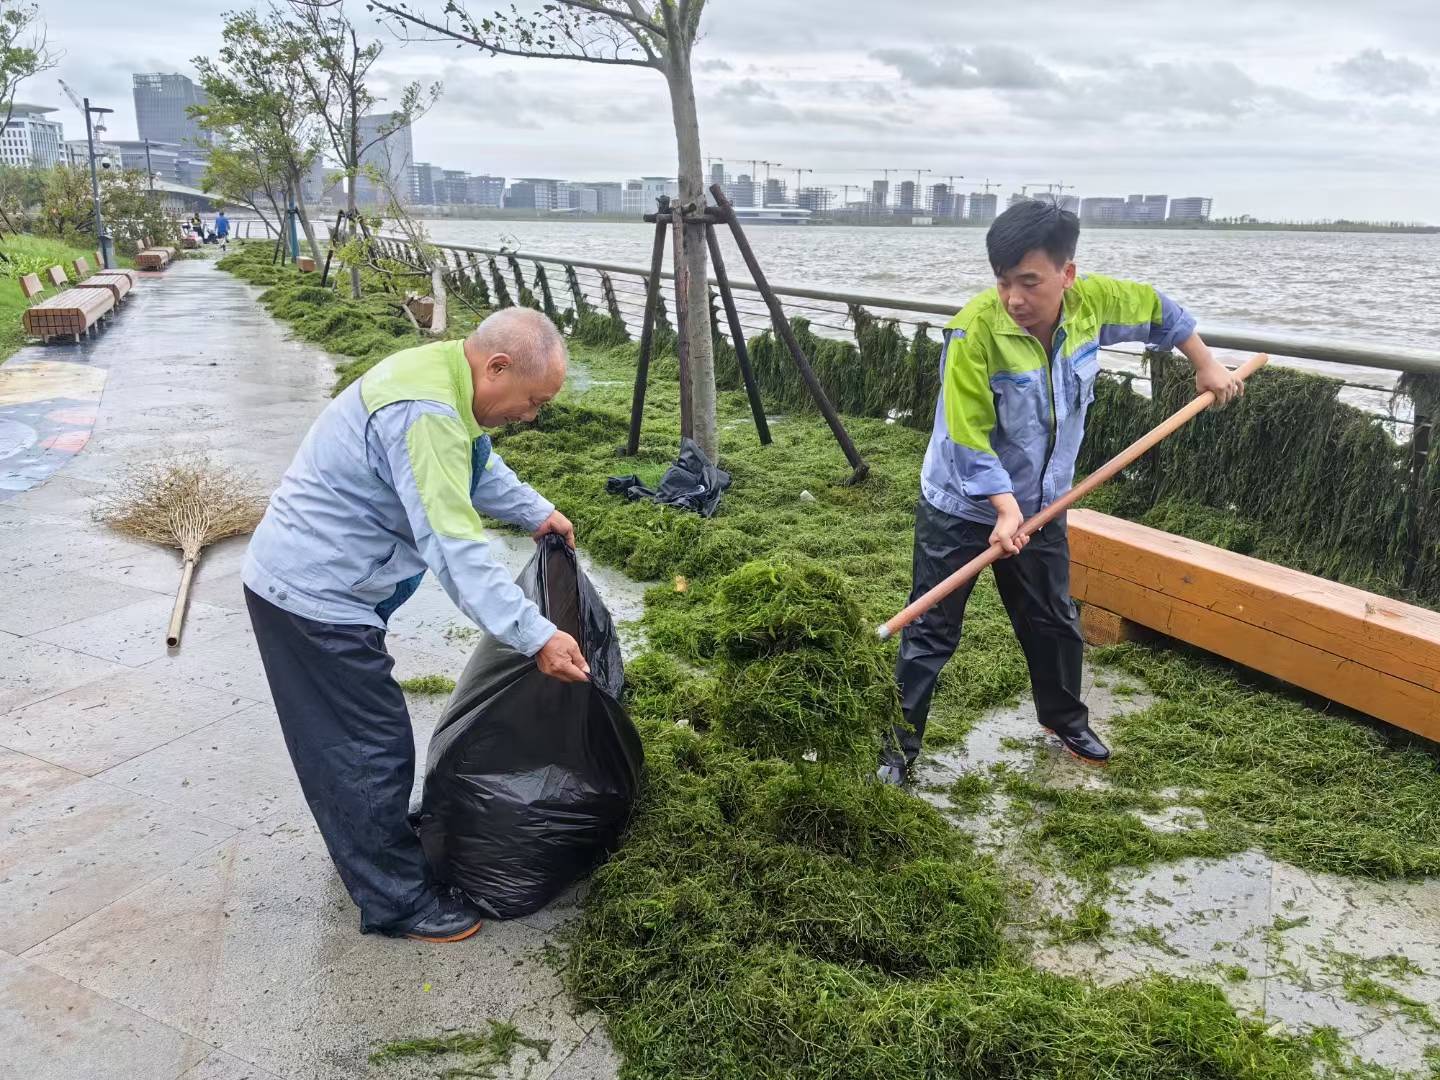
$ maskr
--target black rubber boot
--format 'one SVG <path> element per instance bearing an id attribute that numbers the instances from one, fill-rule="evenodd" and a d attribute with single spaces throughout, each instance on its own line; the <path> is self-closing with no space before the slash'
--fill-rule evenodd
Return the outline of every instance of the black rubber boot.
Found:
<path id="1" fill-rule="evenodd" d="M 447 892 L 440 894 L 435 904 L 424 918 L 400 935 L 409 939 L 434 943 L 448 943 L 464 940 L 479 931 L 483 924 L 480 911 L 460 895 Z"/>
<path id="2" fill-rule="evenodd" d="M 1111 755 L 1110 750 L 1087 724 L 1086 726 L 1073 732 L 1063 732 L 1044 728 L 1057 738 L 1071 755 L 1088 764 L 1103 765 L 1107 763 Z"/>

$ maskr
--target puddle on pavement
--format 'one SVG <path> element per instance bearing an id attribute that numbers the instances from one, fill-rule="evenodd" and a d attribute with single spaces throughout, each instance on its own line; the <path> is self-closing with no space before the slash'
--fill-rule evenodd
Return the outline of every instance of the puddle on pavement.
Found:
<path id="1" fill-rule="evenodd" d="M 1111 916 L 1111 929 L 1098 940 L 1036 946 L 1035 961 L 1050 970 L 1111 983 L 1153 972 L 1196 978 L 1220 986 L 1236 1009 L 1299 1032 L 1320 1026 L 1335 1027 L 1359 1059 L 1428 1077 L 1427 1050 L 1440 1044 L 1440 879 L 1379 882 L 1308 872 L 1248 850 L 1221 859 L 1191 859 L 1112 873 L 1113 892 L 1098 898 Z M 954 813 L 945 791 L 961 775 L 1002 766 L 1056 787 L 1105 788 L 1104 772 L 1073 761 L 1039 729 L 1032 703 L 993 710 L 976 725 L 964 746 L 928 754 L 917 778 L 917 794 Z M 983 811 L 955 819 L 1019 880 L 1035 886 L 1030 902 L 1039 915 L 1069 915 L 1088 892 L 1078 883 L 1036 865 L 1023 854 L 1024 828 L 1007 817 L 1008 798 L 996 791 Z M 1154 700 L 1143 694 L 1114 695 L 1087 672 L 1085 696 L 1102 737 L 1113 717 L 1147 707 Z M 1203 813 L 1194 807 L 1195 791 L 1162 792 L 1173 805 L 1136 818 L 1159 832 L 1206 827 Z M 1351 988 L 1365 978 L 1387 987 L 1422 1007 L 1361 1003 Z"/>

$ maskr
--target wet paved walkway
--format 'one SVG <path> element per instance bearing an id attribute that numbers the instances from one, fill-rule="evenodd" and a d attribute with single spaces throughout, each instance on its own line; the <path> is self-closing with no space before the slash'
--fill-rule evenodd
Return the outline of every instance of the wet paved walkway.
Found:
<path id="1" fill-rule="evenodd" d="M 594 1016 L 572 1017 L 555 974 L 538 956 L 565 915 L 564 905 L 524 920 L 490 925 L 469 943 L 435 946 L 364 936 L 316 832 L 288 762 L 246 618 L 238 575 L 244 539 L 217 545 L 202 560 L 182 646 L 167 653 L 162 637 L 180 567 L 174 554 L 114 536 L 90 520 L 91 503 L 126 463 L 176 449 L 205 449 L 219 462 L 252 470 L 267 488 L 274 484 L 327 395 L 334 374 L 326 356 L 293 340 L 253 302 L 257 291 L 203 261 L 184 260 L 148 281 L 99 337 L 81 344 L 27 348 L 0 367 L 0 925 L 0 1073 L 36 1080 L 237 1080 L 433 1076 L 439 1069 L 368 1065 L 367 1054 L 384 1041 L 483 1027 L 485 1019 L 512 1019 L 530 1037 L 555 1040 L 549 1060 L 520 1063 L 534 1080 L 613 1077 L 617 1066 Z M 399 677 L 457 672 L 474 641 L 444 594 L 431 582 L 395 620 L 391 640 Z M 420 756 L 444 699 L 412 699 Z M 36 371 L 63 391 L 46 397 Z M 635 597 L 611 592 L 620 613 Z M 518 564 L 527 553 L 515 543 L 507 559 Z"/>

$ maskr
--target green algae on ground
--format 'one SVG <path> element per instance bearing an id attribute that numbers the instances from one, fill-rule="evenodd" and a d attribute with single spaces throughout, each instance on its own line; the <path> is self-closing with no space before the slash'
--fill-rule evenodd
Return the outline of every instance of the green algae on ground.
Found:
<path id="1" fill-rule="evenodd" d="M 453 678 L 436 674 L 430 674 L 402 680 L 399 685 L 403 691 L 420 695 L 447 695 L 453 692 L 456 684 Z"/>
<path id="2" fill-rule="evenodd" d="M 441 1037 L 405 1040 L 388 1043 L 370 1055 L 369 1062 L 377 1066 L 414 1058 L 446 1058 L 444 1070 L 439 1075 L 444 1078 L 492 1078 L 498 1075 L 496 1070 L 511 1064 L 521 1050 L 531 1050 L 541 1061 L 548 1061 L 553 1042 L 524 1036 L 516 1026 L 505 1021 L 489 1020 L 489 1032 L 459 1032 Z"/>
<path id="3" fill-rule="evenodd" d="M 630 1077 L 878 1078 L 899 1076 L 1089 1078 L 1285 1078 L 1310 1076 L 1317 1059 L 1343 1075 L 1338 1039 L 1277 1037 L 1233 1011 L 1218 988 L 1157 975 L 1102 989 L 1032 969 L 1010 930 L 1012 882 L 929 804 L 839 770 L 757 755 L 751 738 L 725 738 L 726 677 L 756 658 L 727 659 L 725 641 L 753 642 L 714 618 L 721 579 L 751 561 L 818 560 L 867 626 L 892 613 L 908 593 L 912 515 L 924 434 L 872 418 L 849 423 L 873 470 L 869 482 L 847 488 L 845 464 L 824 426 L 810 419 L 776 418 L 774 446 L 756 445 L 742 394 L 721 393 L 720 419 L 734 485 L 712 521 L 609 497 L 603 487 L 607 474 L 664 469 L 678 440 L 674 383 L 657 363 L 638 457 L 621 458 L 634 349 L 575 349 L 591 384 L 583 405 L 570 398 L 547 408 L 534 429 L 508 429 L 497 438 L 509 463 L 561 506 L 596 559 L 662 582 L 647 594 L 643 627 L 650 651 L 630 665 L 631 705 L 647 745 L 648 767 L 638 811 L 622 850 L 596 874 L 571 938 L 566 981 L 580 1003 L 601 1009 Z M 1060 793 L 1037 783 L 1018 804 L 1043 812 L 1054 830 L 1037 841 L 1051 852 L 1098 819 L 1112 829 L 1127 862 L 1176 856 L 1134 813 L 1166 806 L 1171 779 L 1195 773 L 1197 751 L 1166 756 L 1166 738 L 1183 728 L 1182 688 L 1136 669 L 1161 700 L 1119 723 L 1112 791 Z M 1238 703 L 1236 716 L 1195 737 L 1216 804 L 1200 804 L 1210 826 L 1172 842 L 1223 851 L 1252 838 L 1284 848 L 1287 838 L 1223 791 L 1245 791 L 1256 731 L 1272 725 L 1280 747 L 1300 743 L 1321 717 L 1294 697 L 1267 695 Z M 972 597 L 962 649 L 941 680 L 932 732 L 960 737 L 983 710 L 1013 700 L 1029 681 L 1009 624 L 988 577 Z M 1366 828 L 1390 827 L 1392 848 L 1427 839 L 1431 827 L 1412 813 L 1415 796 L 1430 792 L 1409 762 L 1381 745 L 1348 748 L 1363 757 L 1371 791 L 1398 779 L 1412 788 L 1398 811 L 1372 798 Z M 1314 847 L 1312 857 L 1377 873 L 1422 873 L 1422 864 L 1374 858 L 1376 837 L 1338 829 L 1330 855 Z M 1292 808 L 1302 818 L 1332 810 L 1334 771 L 1287 775 Z M 1199 701 L 1227 696 L 1229 671 L 1215 666 L 1192 673 Z M 1097 912 L 1087 911 L 1074 929 L 1100 933 Z M 760 751 L 788 757 L 810 737 Z M 1062 812 L 1071 813 L 1072 831 L 1054 828 Z M 678 573 L 692 578 L 683 593 L 671 584 Z M 1019 778 L 1000 783 L 1013 797 Z M 1133 747 L 1137 771 L 1124 771 Z"/>

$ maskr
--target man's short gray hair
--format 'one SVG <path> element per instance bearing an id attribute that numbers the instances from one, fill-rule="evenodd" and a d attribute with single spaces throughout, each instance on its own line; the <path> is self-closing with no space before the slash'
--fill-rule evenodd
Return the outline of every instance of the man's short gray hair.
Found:
<path id="1" fill-rule="evenodd" d="M 568 349 L 561 333 L 544 313 L 526 307 L 512 307 L 496 311 L 480 323 L 470 336 L 472 347 L 484 357 L 503 352 L 510 357 L 517 374 L 528 379 L 544 378 L 554 364 L 566 365 L 568 358 Z"/>

